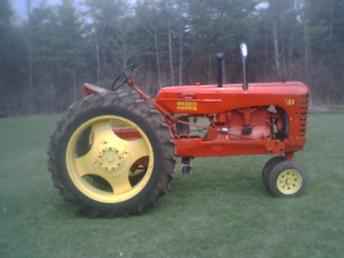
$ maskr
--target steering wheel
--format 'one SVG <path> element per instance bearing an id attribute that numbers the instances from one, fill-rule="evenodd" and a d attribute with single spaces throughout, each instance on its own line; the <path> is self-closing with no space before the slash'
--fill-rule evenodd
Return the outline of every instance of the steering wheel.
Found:
<path id="1" fill-rule="evenodd" d="M 126 69 L 119 74 L 113 81 L 111 87 L 112 90 L 115 91 L 116 91 L 122 87 L 126 84 L 128 83 L 129 78 L 128 74 L 132 72 L 136 69 L 136 66 L 133 64 L 129 65 L 128 65 Z M 116 86 L 117 85 L 119 86 Z"/>
<path id="2" fill-rule="evenodd" d="M 127 82 L 128 78 L 126 73 L 125 72 L 121 72 L 114 80 L 112 83 L 111 88 L 114 91 L 116 91 L 122 87 L 123 87 L 123 85 Z M 117 85 L 119 86 L 116 86 Z"/>

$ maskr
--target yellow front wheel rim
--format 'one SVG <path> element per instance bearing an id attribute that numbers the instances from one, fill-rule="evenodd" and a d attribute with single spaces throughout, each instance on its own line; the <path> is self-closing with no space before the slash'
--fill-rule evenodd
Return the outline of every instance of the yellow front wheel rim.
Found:
<path id="1" fill-rule="evenodd" d="M 287 195 L 291 195 L 297 193 L 302 187 L 303 183 L 303 179 L 301 175 L 298 170 L 294 169 L 288 169 L 283 171 L 278 175 L 277 180 L 277 187 L 279 191 L 283 194 Z"/>
<path id="2" fill-rule="evenodd" d="M 93 200 L 104 203 L 119 203 L 131 199 L 143 190 L 152 176 L 154 163 L 154 155 L 152 146 L 148 137 L 137 124 L 123 117 L 111 115 L 103 115 L 88 120 L 79 126 L 73 133 L 69 140 L 66 150 L 66 165 L 68 174 L 75 187 L 82 193 Z M 134 139 L 119 137 L 115 130 L 128 130 L 137 135 Z M 87 129 L 90 132 L 86 138 L 87 144 L 86 152 L 81 154 L 79 152 L 80 141 L 85 140 L 85 133 Z M 132 180 L 133 176 L 140 178 Z M 135 168 L 140 168 L 139 173 Z"/>

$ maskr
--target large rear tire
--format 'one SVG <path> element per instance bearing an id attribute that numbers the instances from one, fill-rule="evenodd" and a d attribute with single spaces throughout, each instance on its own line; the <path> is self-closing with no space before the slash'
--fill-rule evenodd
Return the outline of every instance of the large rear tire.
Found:
<path id="1" fill-rule="evenodd" d="M 168 185 L 173 176 L 175 167 L 174 146 L 170 138 L 168 128 L 162 121 L 159 113 L 153 110 L 133 93 L 114 93 L 103 95 L 91 95 L 72 105 L 67 113 L 58 124 L 57 128 L 51 137 L 48 154 L 49 158 L 49 169 L 55 186 L 66 200 L 72 202 L 81 208 L 85 214 L 95 216 L 123 216 L 142 213 L 146 209 L 155 205 L 159 197 L 168 190 Z"/>

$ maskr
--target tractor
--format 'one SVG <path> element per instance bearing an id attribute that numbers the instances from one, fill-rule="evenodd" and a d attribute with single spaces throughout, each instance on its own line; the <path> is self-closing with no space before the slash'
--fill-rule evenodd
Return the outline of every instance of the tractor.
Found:
<path id="1" fill-rule="evenodd" d="M 66 200 L 72 202 L 88 214 L 96 216 L 124 216 L 142 213 L 157 203 L 158 199 L 169 191 L 171 182 L 175 175 L 178 160 L 183 174 L 190 174 L 192 159 L 204 157 L 219 157 L 245 155 L 272 155 L 263 168 L 262 173 L 263 184 L 268 192 L 275 197 L 291 197 L 300 195 L 304 191 L 305 181 L 303 170 L 293 161 L 294 153 L 303 149 L 305 143 L 309 94 L 309 87 L 302 82 L 286 81 L 267 83 L 248 83 L 246 77 L 246 68 L 247 46 L 243 43 L 241 49 L 243 68 L 243 83 L 235 84 L 223 84 L 223 54 L 217 54 L 218 77 L 216 84 L 174 86 L 161 88 L 154 98 L 144 93 L 132 77 L 129 69 L 121 73 L 114 81 L 110 90 L 90 84 L 84 84 L 82 90 L 84 97 L 71 105 L 66 113 L 59 122 L 50 140 L 48 155 L 49 169 L 54 185 Z"/>

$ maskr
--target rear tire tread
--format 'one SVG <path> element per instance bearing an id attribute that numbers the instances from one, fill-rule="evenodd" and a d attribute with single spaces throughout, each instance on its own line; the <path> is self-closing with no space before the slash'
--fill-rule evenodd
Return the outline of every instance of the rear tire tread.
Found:
<path id="1" fill-rule="evenodd" d="M 71 202 L 78 205 L 83 213 L 93 217 L 96 216 L 124 216 L 136 214 L 140 214 L 150 207 L 155 206 L 160 196 L 167 192 L 171 181 L 174 175 L 175 164 L 174 149 L 174 144 L 170 141 L 169 130 L 167 126 L 162 126 L 162 118 L 159 112 L 151 112 L 151 108 L 147 103 L 143 102 L 135 92 L 126 90 L 120 92 L 110 93 L 103 95 L 90 95 L 71 105 L 66 114 L 57 124 L 57 127 L 50 139 L 48 154 L 48 167 L 55 187 L 67 202 Z M 60 150 L 61 140 L 65 139 L 69 125 L 81 114 L 100 107 L 109 107 L 116 106 L 128 110 L 138 116 L 142 117 L 151 127 L 155 132 L 160 144 L 162 153 L 163 160 L 160 161 L 164 171 L 161 171 L 156 188 L 143 202 L 133 206 L 123 208 L 109 208 L 95 207 L 86 203 L 76 192 L 71 190 L 61 172 L 61 165 L 57 159 Z"/>

